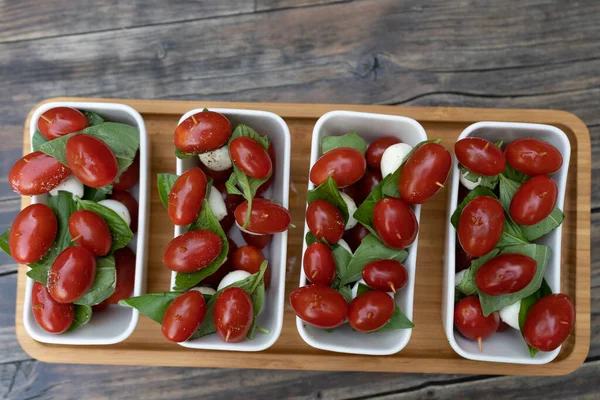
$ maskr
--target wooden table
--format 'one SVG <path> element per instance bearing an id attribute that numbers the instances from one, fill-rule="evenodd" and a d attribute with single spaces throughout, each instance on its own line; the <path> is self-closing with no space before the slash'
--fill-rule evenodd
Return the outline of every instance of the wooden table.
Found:
<path id="1" fill-rule="evenodd" d="M 54 96 L 301 102 L 562 109 L 575 113 L 589 125 L 593 149 L 592 230 L 592 342 L 587 362 L 570 376 L 553 378 L 501 377 L 454 375 L 389 374 L 61 365 L 38 363 L 21 350 L 14 335 L 14 309 L 17 267 L 11 259 L 0 254 L 0 395 L 10 398 L 53 397 L 231 398 L 242 392 L 245 399 L 298 397 L 303 398 L 483 398 L 501 395 L 506 398 L 598 398 L 597 378 L 600 373 L 600 222 L 600 30 L 600 2 L 592 0 L 574 2 L 530 1 L 499 2 L 413 1 L 242 0 L 202 1 L 171 1 L 169 6 L 157 0 L 84 2 L 6 0 L 0 4 L 0 89 L 0 229 L 4 231 L 17 213 L 21 201 L 8 187 L 5 177 L 13 163 L 20 157 L 22 125 L 29 110 L 39 101 Z"/>

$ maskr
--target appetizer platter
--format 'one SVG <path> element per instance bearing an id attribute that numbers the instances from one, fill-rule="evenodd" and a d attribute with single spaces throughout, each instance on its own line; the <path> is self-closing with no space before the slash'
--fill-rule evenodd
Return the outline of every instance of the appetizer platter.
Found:
<path id="1" fill-rule="evenodd" d="M 186 348 L 168 341 L 155 321 L 141 316 L 133 333 L 123 342 L 105 346 L 56 346 L 35 341 L 27 332 L 22 318 L 26 300 L 27 265 L 19 265 L 16 332 L 20 344 L 32 357 L 48 362 L 148 365 L 167 365 L 234 368 L 308 369 L 445 373 L 545 375 L 567 374 L 582 364 L 588 352 L 590 340 L 590 206 L 591 161 L 589 133 L 581 120 L 569 113 L 551 110 L 464 109 L 451 108 L 344 105 L 203 102 L 189 101 L 105 100 L 94 101 L 127 104 L 140 113 L 144 119 L 153 154 L 150 173 L 151 223 L 147 242 L 149 250 L 146 293 L 171 292 L 173 275 L 162 262 L 165 250 L 173 237 L 173 223 L 163 205 L 157 187 L 157 174 L 183 174 L 190 166 L 179 169 L 173 151 L 173 133 L 183 115 L 189 111 L 204 108 L 266 111 L 281 116 L 289 128 L 291 139 L 289 210 L 293 226 L 289 229 L 286 261 L 276 265 L 265 252 L 270 268 L 285 270 L 285 294 L 283 298 L 283 327 L 278 339 L 267 350 L 245 353 Z M 411 329 L 399 329 L 388 333 L 410 332 L 408 341 L 401 350 L 388 355 L 348 354 L 318 349 L 306 343 L 297 331 L 296 315 L 289 302 L 289 295 L 299 287 L 305 241 L 303 229 L 307 204 L 312 133 L 318 119 L 329 111 L 341 110 L 406 117 L 418 121 L 430 139 L 440 139 L 443 146 L 451 153 L 460 133 L 470 125 L 480 121 L 497 121 L 537 123 L 556 126 L 567 135 L 571 149 L 564 195 L 560 273 L 557 286 L 548 281 L 554 293 L 564 293 L 572 299 L 576 313 L 574 330 L 564 343 L 554 361 L 541 365 L 521 365 L 469 360 L 456 353 L 447 339 L 442 319 L 442 303 L 444 287 L 444 249 L 446 245 L 445 223 L 451 214 L 447 199 L 452 173 L 438 194 L 422 205 L 418 222 L 418 242 L 409 248 L 408 254 L 416 257 L 414 272 L 407 268 L 408 284 L 397 292 L 400 297 L 413 285 L 412 315 L 403 300 L 396 303 L 415 326 Z M 24 141 L 25 154 L 30 152 L 30 124 L 27 120 Z M 88 99 L 54 99 L 49 101 L 83 101 Z M 350 124 L 340 135 L 358 128 Z M 212 338 L 221 340 L 216 333 L 196 340 Z M 238 343 L 250 343 L 263 333 L 257 332 L 255 338 Z M 29 205 L 29 198 L 23 198 L 23 206 Z M 238 236 L 236 243 L 243 244 L 245 240 Z M 365 137 L 367 143 L 374 141 L 374 137 Z M 268 133 L 254 127 L 261 134 Z M 422 140 L 413 140 L 411 146 Z M 360 333 L 366 336 L 379 334 Z"/>

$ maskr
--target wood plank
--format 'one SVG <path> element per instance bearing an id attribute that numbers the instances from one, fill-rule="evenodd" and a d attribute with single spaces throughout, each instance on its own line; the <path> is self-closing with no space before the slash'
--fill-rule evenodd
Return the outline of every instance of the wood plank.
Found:
<path id="1" fill-rule="evenodd" d="M 269 11 L 290 8 L 313 6 L 319 6 L 331 4 L 336 3 L 342 3 L 352 1 L 350 0 L 256 0 L 255 3 L 256 7 L 256 11 Z"/>
<path id="2" fill-rule="evenodd" d="M 22 361 L 31 359 L 31 357 L 24 352 L 16 338 L 15 329 L 15 305 L 17 282 L 17 275 L 13 273 L 9 275 L 0 276 L 0 364 Z M 0 383 L 0 387 L 4 386 Z"/>

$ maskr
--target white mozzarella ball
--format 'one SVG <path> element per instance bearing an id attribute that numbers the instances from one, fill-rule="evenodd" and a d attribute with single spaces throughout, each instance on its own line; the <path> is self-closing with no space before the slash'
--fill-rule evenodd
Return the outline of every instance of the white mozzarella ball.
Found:
<path id="1" fill-rule="evenodd" d="M 346 230 L 353 229 L 351 228 L 355 227 L 358 221 L 354 218 L 354 213 L 356 212 L 357 208 L 357 207 L 354 201 L 350 196 L 345 193 L 341 191 L 339 193 L 346 204 L 348 211 L 349 216 L 348 221 L 346 224 L 345 229 Z"/>
<path id="2" fill-rule="evenodd" d="M 72 193 L 74 197 L 75 196 L 82 198 L 84 194 L 84 187 L 83 183 L 78 180 L 75 175 L 71 175 L 62 182 L 55 188 L 50 191 L 50 196 L 57 196 L 59 193 L 59 191 L 64 191 Z"/>
<path id="3" fill-rule="evenodd" d="M 358 293 L 358 288 L 360 284 L 367 286 L 368 286 L 364 280 L 362 279 L 357 282 L 354 285 L 351 290 L 352 298 L 353 299 L 357 297 Z M 393 300 L 394 298 L 394 293 L 392 292 L 386 292 Z"/>
<path id="4" fill-rule="evenodd" d="M 226 205 L 220 192 L 215 188 L 211 187 L 208 200 L 211 209 L 214 215 L 217 219 L 219 221 L 223 220 L 228 214 Z"/>
<path id="5" fill-rule="evenodd" d="M 464 276 L 468 270 L 469 269 L 465 269 L 465 270 L 460 271 L 455 274 L 455 287 L 457 287 L 462 281 L 464 277 Z"/>
<path id="6" fill-rule="evenodd" d="M 211 296 L 215 294 L 217 292 L 213 288 L 205 286 L 199 286 L 191 289 L 189 290 L 197 291 L 204 295 L 208 295 Z"/>
<path id="7" fill-rule="evenodd" d="M 122 203 L 118 201 L 111 199 L 107 199 L 97 202 L 100 204 L 112 210 L 117 214 L 125 221 L 129 227 L 131 223 L 131 218 L 128 210 L 126 206 Z"/>
<path id="8" fill-rule="evenodd" d="M 342 239 L 341 239 L 336 243 L 346 250 L 352 255 L 353 253 L 350 247 L 346 241 Z"/>
<path id="9" fill-rule="evenodd" d="M 234 283 L 245 279 L 250 276 L 252 275 L 246 271 L 241 270 L 237 270 L 235 271 L 229 272 L 220 282 L 218 286 L 218 290 L 221 290 L 226 287 Z"/>
<path id="10" fill-rule="evenodd" d="M 469 190 L 472 190 L 479 186 L 481 182 L 481 176 L 478 178 L 476 182 L 473 182 L 467 179 L 466 178 L 466 177 L 469 173 L 469 171 L 465 171 L 465 172 L 460 174 L 459 177 L 460 182 L 463 186 Z"/>
<path id="11" fill-rule="evenodd" d="M 520 330 L 519 325 L 519 315 L 521 304 L 521 299 L 515 303 L 500 310 L 499 313 L 501 320 L 510 326 L 515 329 Z"/>
<path id="12" fill-rule="evenodd" d="M 232 167 L 232 162 L 230 158 L 228 146 L 226 145 L 218 149 L 200 154 L 199 153 L 199 158 L 202 163 L 208 168 L 214 171 L 224 171 Z"/>
<path id="13" fill-rule="evenodd" d="M 388 175 L 393 174 L 400 166 L 406 157 L 412 150 L 412 146 L 405 143 L 397 143 L 387 148 L 384 152 L 382 156 L 380 166 L 383 179 Z"/>

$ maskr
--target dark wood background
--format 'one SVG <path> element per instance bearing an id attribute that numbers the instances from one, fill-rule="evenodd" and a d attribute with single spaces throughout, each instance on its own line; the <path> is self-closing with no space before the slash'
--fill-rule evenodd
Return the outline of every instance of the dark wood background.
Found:
<path id="1" fill-rule="evenodd" d="M 0 0 L 0 230 L 6 230 L 19 209 L 20 200 L 7 185 L 6 174 L 21 154 L 23 124 L 29 110 L 40 101 L 53 96 L 108 97 L 122 98 L 341 103 L 516 108 L 551 108 L 567 110 L 582 118 L 591 132 L 593 151 L 592 232 L 592 342 L 587 362 L 570 376 L 550 378 L 498 377 L 457 375 L 462 371 L 448 371 L 449 375 L 391 374 L 62 365 L 38 363 L 21 350 L 14 335 L 16 264 L 4 254 L 0 255 L 0 395 L 9 398 L 236 398 L 395 398 L 599 398 L 600 346 L 600 172 L 600 0 L 561 1 L 525 0 L 518 1 L 420 0 L 402 1 L 254 0 L 190 1 L 129 0 L 78 1 Z"/>

